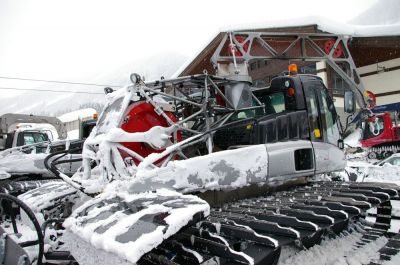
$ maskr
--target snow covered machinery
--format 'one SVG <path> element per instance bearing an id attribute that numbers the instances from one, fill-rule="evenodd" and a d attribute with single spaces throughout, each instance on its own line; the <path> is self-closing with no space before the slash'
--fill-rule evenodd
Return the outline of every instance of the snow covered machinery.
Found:
<path id="1" fill-rule="evenodd" d="M 391 200 L 399 198 L 400 187 L 392 184 L 376 183 L 350 183 L 309 181 L 312 176 L 342 170 L 345 165 L 339 120 L 332 100 L 321 79 L 317 76 L 297 74 L 296 65 L 290 65 L 289 74 L 275 77 L 268 88 L 254 89 L 246 65 L 253 60 L 298 60 L 325 61 L 349 83 L 365 115 L 368 115 L 369 99 L 365 93 L 347 47 L 348 37 L 326 34 L 262 33 L 258 32 L 231 32 L 225 34 L 212 59 L 217 75 L 202 74 L 146 83 L 136 74 L 131 75 L 132 84 L 118 91 L 106 90 L 109 101 L 91 134 L 83 144 L 83 167 L 70 178 L 48 165 L 65 183 L 54 182 L 22 194 L 19 198 L 0 196 L 4 200 L 11 200 L 13 206 L 4 210 L 0 251 L 5 264 L 28 264 L 34 260 L 39 264 L 59 261 L 83 264 L 265 264 L 277 264 L 280 255 L 288 258 L 287 247 L 299 250 L 312 247 L 328 237 L 342 238 L 354 244 L 334 255 L 329 248 L 326 253 L 332 263 L 337 259 L 345 260 L 360 251 L 367 263 L 374 264 L 397 254 L 399 250 L 398 235 L 389 232 L 391 217 Z M 18 234 L 19 219 L 15 209 L 19 204 L 34 224 L 40 222 L 43 226 L 34 233 L 40 235 L 36 241 L 20 242 L 23 237 L 15 238 L 12 234 Z M 22 247 L 37 245 L 37 255 L 32 257 Z M 366 211 L 376 209 L 372 222 L 366 222 Z M 355 111 L 354 104 L 345 108 Z M 343 71 L 343 63 L 349 71 Z"/>
<path id="2" fill-rule="evenodd" d="M 360 142 L 362 146 L 368 150 L 368 157 L 371 159 L 383 159 L 390 156 L 394 153 L 397 153 L 400 148 L 400 127 L 397 122 L 393 121 L 389 112 L 385 112 L 381 113 L 378 113 L 373 117 L 364 121 L 361 125 L 362 131 Z"/>

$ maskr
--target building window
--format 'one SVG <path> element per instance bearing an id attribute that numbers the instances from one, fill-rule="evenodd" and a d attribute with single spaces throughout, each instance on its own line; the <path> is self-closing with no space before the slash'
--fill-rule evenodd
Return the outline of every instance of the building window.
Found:
<path id="1" fill-rule="evenodd" d="M 302 74 L 311 74 L 315 75 L 316 73 L 316 64 L 311 64 L 313 65 L 303 66 L 299 68 L 299 73 Z"/>
<path id="2" fill-rule="evenodd" d="M 331 79 L 331 83 L 330 88 L 331 86 L 334 95 L 339 95 L 344 96 L 345 91 L 351 90 L 348 84 L 343 79 L 336 71 L 331 71 L 331 76 L 330 74 Z"/>
<path id="3" fill-rule="evenodd" d="M 254 71 L 255 70 L 259 69 L 265 65 L 266 65 L 266 63 L 262 61 L 258 60 L 256 61 L 255 61 L 251 63 L 250 64 L 250 70 Z"/>
<path id="4" fill-rule="evenodd" d="M 258 80 L 254 80 L 253 82 L 253 86 L 259 88 L 267 87 L 270 84 L 265 81 L 261 79 Z"/>

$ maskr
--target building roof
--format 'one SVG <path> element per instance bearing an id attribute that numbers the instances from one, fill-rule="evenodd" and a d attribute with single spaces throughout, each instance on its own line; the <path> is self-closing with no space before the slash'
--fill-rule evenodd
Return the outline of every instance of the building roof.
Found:
<path id="1" fill-rule="evenodd" d="M 262 23 L 232 26 L 224 28 L 212 36 L 211 40 L 208 42 L 197 52 L 183 64 L 173 76 L 175 77 L 185 75 L 200 73 L 205 69 L 211 74 L 213 71 L 210 60 L 213 53 L 222 39 L 225 32 L 244 31 L 282 32 L 311 33 L 315 33 L 319 32 L 346 35 L 352 36 L 354 41 L 350 50 L 352 52 L 366 45 L 368 47 L 382 47 L 388 49 L 396 49 L 388 52 L 391 54 L 399 52 L 400 36 L 400 23 L 394 24 L 370 25 L 357 25 L 347 24 L 330 20 L 322 17 L 307 17 L 287 20 L 274 21 L 270 21 Z M 371 63 L 360 55 L 361 61 L 354 58 L 356 65 L 361 66 Z M 386 55 L 389 50 L 385 50 Z M 379 43 L 375 40 L 379 39 Z"/>
<path id="2" fill-rule="evenodd" d="M 95 109 L 91 108 L 87 108 L 83 109 L 77 110 L 70 112 L 66 113 L 58 117 L 62 122 L 69 122 L 77 120 L 84 118 L 88 118 L 93 116 L 93 115 L 98 112 Z"/>
<path id="3" fill-rule="evenodd" d="M 318 30 L 335 34 L 350 35 L 354 37 L 366 37 L 391 36 L 400 35 L 400 23 L 392 24 L 366 25 L 357 25 L 344 23 L 317 16 L 312 16 L 308 17 L 298 18 L 285 20 L 269 21 L 261 23 L 240 25 L 232 26 L 221 29 L 221 32 L 238 31 L 245 31 L 260 30 L 295 27 L 301 27 L 315 25 Z"/>

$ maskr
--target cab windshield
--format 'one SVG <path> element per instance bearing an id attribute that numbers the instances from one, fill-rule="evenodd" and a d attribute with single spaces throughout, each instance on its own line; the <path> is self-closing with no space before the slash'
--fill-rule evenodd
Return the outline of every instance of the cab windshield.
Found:
<path id="1" fill-rule="evenodd" d="M 47 134 L 42 132 L 28 131 L 24 132 L 21 132 L 18 136 L 17 142 L 17 146 L 29 145 L 44 142 L 49 141 L 49 138 Z"/>
<path id="2" fill-rule="evenodd" d="M 363 125 L 363 132 L 362 139 L 364 140 L 372 138 L 378 136 L 382 134 L 384 130 L 384 123 L 383 116 L 378 116 L 376 122 L 364 122 Z"/>
<path id="3" fill-rule="evenodd" d="M 264 108 L 260 108 L 252 110 L 248 110 L 240 112 L 239 112 L 231 117 L 230 121 L 234 121 L 243 119 L 252 118 L 257 118 L 262 116 L 274 114 L 283 112 L 286 110 L 284 93 L 282 92 L 275 92 L 277 93 L 272 93 L 267 95 L 263 95 L 259 97 L 258 98 L 263 105 L 264 103 L 265 107 Z M 256 101 L 257 100 L 253 100 L 253 106 L 257 106 L 258 105 Z"/>

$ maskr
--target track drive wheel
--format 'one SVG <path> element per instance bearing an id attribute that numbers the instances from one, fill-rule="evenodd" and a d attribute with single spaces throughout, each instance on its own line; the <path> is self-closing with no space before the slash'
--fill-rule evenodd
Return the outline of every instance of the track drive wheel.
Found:
<path id="1" fill-rule="evenodd" d="M 377 159 L 377 155 L 376 152 L 369 152 L 367 156 L 369 159 Z"/>
<path id="2" fill-rule="evenodd" d="M 389 157 L 394 153 L 391 151 L 388 151 L 384 152 L 382 156 L 383 156 L 384 159 Z"/>

